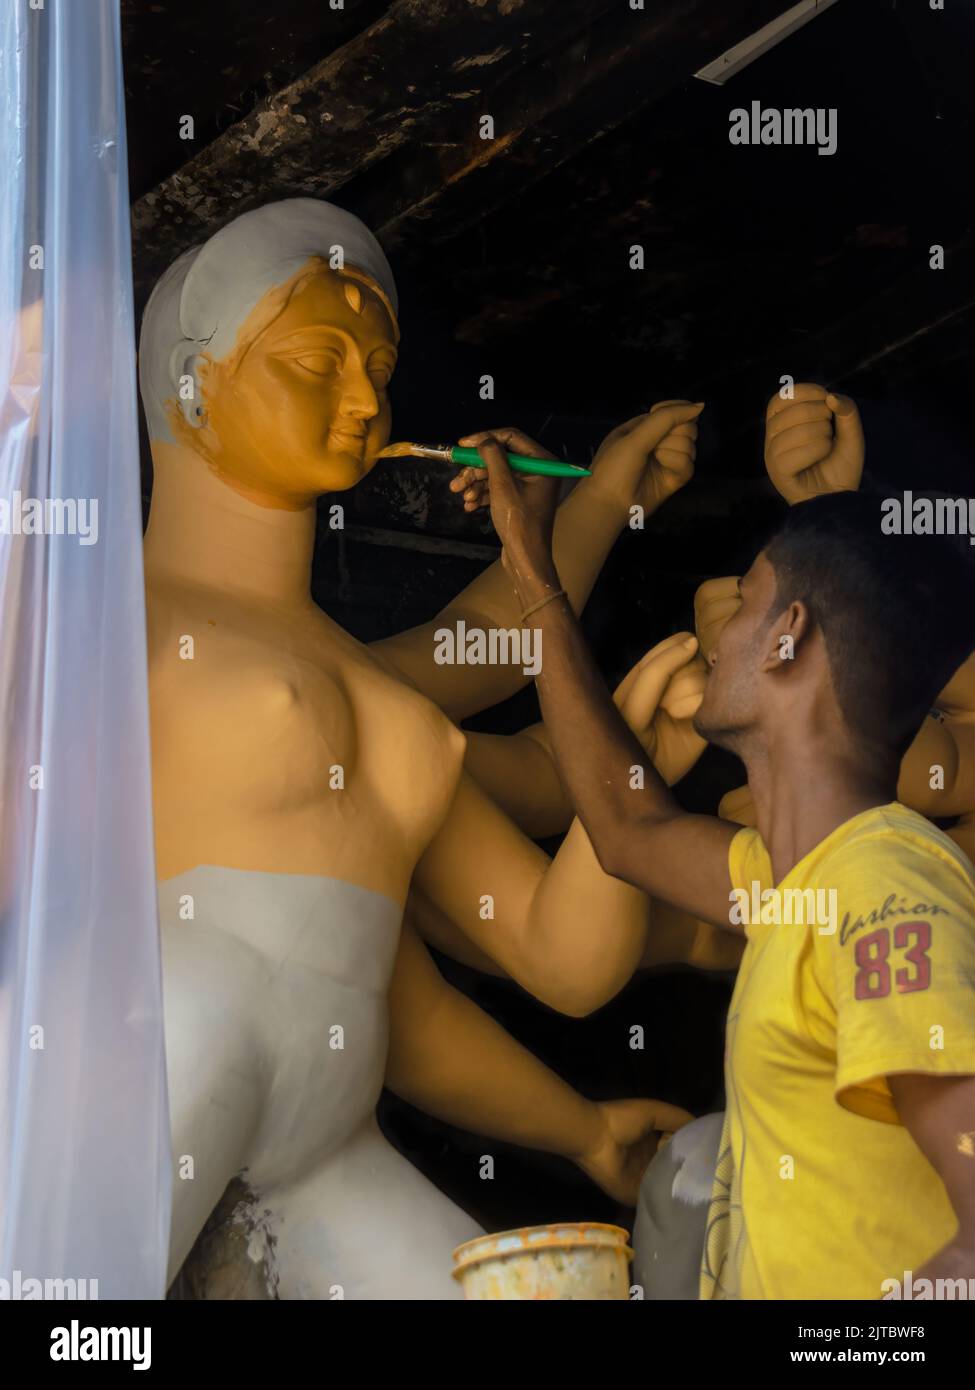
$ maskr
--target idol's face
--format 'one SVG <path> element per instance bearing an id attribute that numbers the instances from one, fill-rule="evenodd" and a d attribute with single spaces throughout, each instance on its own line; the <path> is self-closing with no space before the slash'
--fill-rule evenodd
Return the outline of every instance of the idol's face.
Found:
<path id="1" fill-rule="evenodd" d="M 369 471 L 389 437 L 391 418 L 387 390 L 397 360 L 396 331 L 384 302 L 366 283 L 324 267 L 300 278 L 284 309 L 254 336 L 254 329 L 268 313 L 262 301 L 242 328 L 239 340 L 248 345 L 219 362 L 203 361 L 200 372 L 205 415 L 200 450 L 233 487 L 262 504 L 281 507 L 303 507 L 320 494 L 352 487 Z"/>
<path id="2" fill-rule="evenodd" d="M 773 609 L 777 588 L 774 570 L 763 552 L 739 582 L 741 605 L 725 625 L 709 658 L 710 670 L 702 702 L 694 721 L 699 733 L 710 742 L 737 752 L 743 734 L 756 725 L 759 715 L 762 664 L 775 643 L 772 627 Z"/>

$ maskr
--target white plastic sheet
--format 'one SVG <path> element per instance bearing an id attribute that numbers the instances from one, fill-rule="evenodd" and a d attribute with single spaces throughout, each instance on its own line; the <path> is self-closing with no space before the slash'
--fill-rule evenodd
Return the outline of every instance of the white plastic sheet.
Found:
<path id="1" fill-rule="evenodd" d="M 0 6 L 0 756 L 0 1274 L 8 1292 L 56 1297 L 71 1289 L 42 1281 L 97 1279 L 97 1297 L 160 1297 L 164 1291 L 169 1215 L 170 1165 L 152 832 L 129 215 L 118 0 L 5 0 Z"/>

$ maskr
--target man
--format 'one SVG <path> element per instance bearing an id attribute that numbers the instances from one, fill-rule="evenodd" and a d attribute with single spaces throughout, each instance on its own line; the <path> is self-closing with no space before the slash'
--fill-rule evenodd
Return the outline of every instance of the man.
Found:
<path id="1" fill-rule="evenodd" d="M 727 1109 L 704 1251 L 701 1297 L 877 1298 L 918 1279 L 975 1279 L 975 873 L 963 853 L 927 820 L 894 801 L 900 759 L 942 687 L 975 646 L 975 608 L 951 612 L 951 595 L 964 592 L 965 562 L 945 538 L 883 536 L 879 500 L 847 491 L 795 505 L 741 582 L 741 605 L 718 639 L 696 724 L 701 734 L 743 758 L 756 811 L 756 830 L 682 811 L 609 699 L 560 584 L 549 548 L 554 490 L 545 480 L 516 481 L 493 439 L 477 441 L 489 473 L 492 513 L 525 617 L 542 632 L 542 671 L 537 681 L 546 727 L 571 799 L 605 870 L 691 913 L 747 937 L 747 947 L 729 1014 L 726 1057 Z"/>

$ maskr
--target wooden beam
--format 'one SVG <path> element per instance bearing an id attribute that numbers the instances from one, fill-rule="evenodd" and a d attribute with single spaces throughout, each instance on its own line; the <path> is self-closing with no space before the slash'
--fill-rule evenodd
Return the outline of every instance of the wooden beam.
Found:
<path id="1" fill-rule="evenodd" d="M 341 10 L 324 0 L 208 0 L 120 0 L 130 191 L 133 202 L 179 169 L 187 159 L 253 110 L 257 103 L 271 96 L 380 17 L 388 7 L 388 0 L 346 0 Z M 195 143 L 186 143 L 181 123 L 185 114 L 194 117 Z"/>
<path id="2" fill-rule="evenodd" d="M 488 6 L 477 0 L 395 0 L 381 18 L 228 129 L 133 207 L 133 236 L 137 289 L 145 289 L 182 250 L 207 237 L 241 212 L 276 198 L 294 196 L 328 197 L 359 172 L 424 134 L 429 139 L 456 106 L 470 107 L 484 87 L 538 57 L 608 9 L 619 8 L 619 0 L 517 0 L 507 0 Z"/>
<path id="3" fill-rule="evenodd" d="M 419 137 L 350 184 L 344 196 L 349 206 L 376 230 L 387 249 L 443 241 L 479 221 L 489 211 L 508 203 L 516 213 L 518 197 L 531 185 L 688 78 L 700 67 L 780 13 L 783 0 L 756 0 L 729 6 L 722 0 L 688 0 L 683 5 L 651 4 L 646 11 L 633 11 L 625 3 L 594 19 L 585 31 L 531 65 L 518 68 L 486 90 L 477 108 L 445 112 L 430 138 Z M 477 117 L 490 113 L 495 123 L 495 139 L 482 140 Z"/>

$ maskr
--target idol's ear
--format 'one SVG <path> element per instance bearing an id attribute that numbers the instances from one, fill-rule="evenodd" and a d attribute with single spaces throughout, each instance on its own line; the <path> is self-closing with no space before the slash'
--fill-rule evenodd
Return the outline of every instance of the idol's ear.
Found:
<path id="1" fill-rule="evenodd" d="M 200 355 L 189 351 L 189 344 L 184 341 L 177 345 L 170 357 L 169 368 L 170 379 L 175 387 L 177 404 L 186 422 L 194 429 L 201 428 L 206 422 L 206 412 L 202 397 L 200 367 L 204 359 Z"/>

